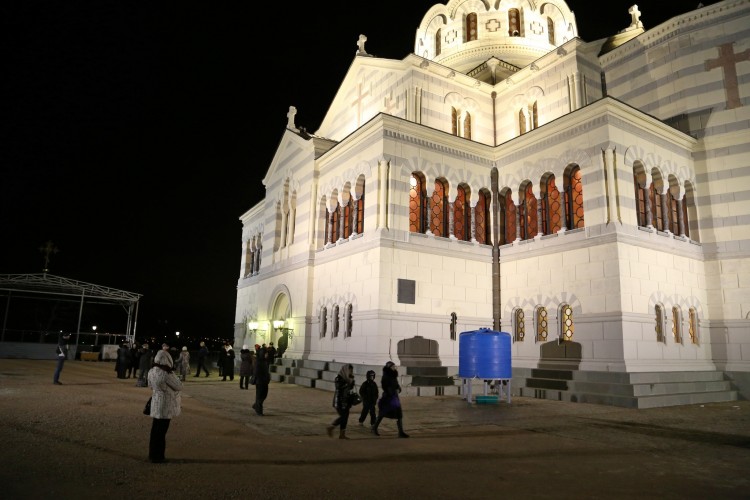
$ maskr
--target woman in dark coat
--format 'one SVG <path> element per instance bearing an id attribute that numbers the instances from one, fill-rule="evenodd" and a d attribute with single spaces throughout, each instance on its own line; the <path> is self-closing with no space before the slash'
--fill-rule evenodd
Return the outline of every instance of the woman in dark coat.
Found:
<path id="1" fill-rule="evenodd" d="M 123 343 L 117 350 L 117 357 L 115 366 L 115 370 L 117 374 L 117 378 L 126 379 L 126 373 L 130 365 L 131 361 L 130 351 L 129 347 L 127 343 Z"/>
<path id="2" fill-rule="evenodd" d="M 335 379 L 335 390 L 333 400 L 333 406 L 336 410 L 339 416 L 332 424 L 327 427 L 327 432 L 329 437 L 333 437 L 333 432 L 336 426 L 340 427 L 339 439 L 349 439 L 346 435 L 346 431 L 351 405 L 348 395 L 350 391 L 354 389 L 355 381 L 353 373 L 353 365 L 344 363 Z"/>
<path id="3" fill-rule="evenodd" d="M 234 381 L 234 374 L 235 354 L 231 344 L 227 344 L 226 349 L 226 354 L 223 360 L 224 364 L 222 374 L 223 378 L 222 381 L 226 381 L 228 375 L 230 377 L 230 381 Z"/>
<path id="4" fill-rule="evenodd" d="M 390 361 L 385 364 L 381 381 L 382 396 L 378 403 L 378 407 L 379 413 L 375 424 L 372 428 L 373 434 L 379 436 L 378 428 L 383 418 L 396 419 L 400 438 L 407 438 L 410 436 L 403 431 L 402 420 L 402 410 L 399 395 L 401 388 L 398 379 L 398 373 L 394 362 Z"/>
<path id="5" fill-rule="evenodd" d="M 261 348 L 259 351 L 254 363 L 253 374 L 255 379 L 256 395 L 255 403 L 252 406 L 258 416 L 263 416 L 263 404 L 268 394 L 268 388 L 270 381 L 270 372 L 268 362 L 268 354 L 265 348 Z"/>
<path id="6" fill-rule="evenodd" d="M 249 350 L 248 345 L 243 345 L 240 355 L 241 362 L 239 370 L 240 380 L 240 389 L 249 389 L 249 383 L 253 370 L 253 352 Z"/>

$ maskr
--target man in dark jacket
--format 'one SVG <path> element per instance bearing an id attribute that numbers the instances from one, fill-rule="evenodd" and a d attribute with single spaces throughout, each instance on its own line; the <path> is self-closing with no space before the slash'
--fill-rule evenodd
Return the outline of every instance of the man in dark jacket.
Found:
<path id="1" fill-rule="evenodd" d="M 362 426 L 369 413 L 370 418 L 370 426 L 374 427 L 376 420 L 376 406 L 379 395 L 379 390 L 376 380 L 375 382 L 376 375 L 375 371 L 369 370 L 366 374 L 366 380 L 360 385 L 359 393 L 362 399 L 363 406 L 359 420 L 359 424 Z"/>
<path id="2" fill-rule="evenodd" d="M 258 416 L 263 416 L 263 404 L 268 394 L 268 389 L 270 381 L 270 374 L 268 362 L 268 353 L 265 348 L 261 348 L 255 361 L 253 372 L 256 390 L 256 397 L 255 402 L 252 406 Z"/>
<path id="3" fill-rule="evenodd" d="M 205 371 L 207 378 L 210 374 L 206 364 L 208 355 L 209 352 L 204 341 L 200 342 L 200 348 L 198 352 L 197 365 L 197 372 L 193 377 L 200 377 L 201 370 Z"/>
<path id="4" fill-rule="evenodd" d="M 62 385 L 59 379 L 64 363 L 67 358 L 68 352 L 68 347 L 67 343 L 70 338 L 70 335 L 66 333 L 61 333 L 58 337 L 58 344 L 56 348 L 56 356 L 57 362 L 56 367 L 53 378 L 53 383 L 56 385 Z"/>

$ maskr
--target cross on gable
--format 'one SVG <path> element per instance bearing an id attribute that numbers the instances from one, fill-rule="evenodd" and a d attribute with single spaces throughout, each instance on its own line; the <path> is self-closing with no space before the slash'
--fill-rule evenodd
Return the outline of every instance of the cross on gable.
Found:
<path id="1" fill-rule="evenodd" d="M 357 89 L 358 96 L 352 103 L 352 107 L 357 106 L 357 126 L 359 127 L 361 124 L 362 107 L 362 103 L 365 97 L 371 93 L 368 91 L 363 93 L 363 83 L 359 83 Z"/>
<path id="2" fill-rule="evenodd" d="M 723 71 L 726 100 L 726 110 L 742 107 L 742 104 L 739 93 L 739 87 L 736 67 L 736 63 L 743 61 L 750 61 L 750 49 L 735 54 L 733 48 L 733 43 L 729 42 L 719 46 L 719 57 L 705 61 L 705 72 L 720 67 Z"/>

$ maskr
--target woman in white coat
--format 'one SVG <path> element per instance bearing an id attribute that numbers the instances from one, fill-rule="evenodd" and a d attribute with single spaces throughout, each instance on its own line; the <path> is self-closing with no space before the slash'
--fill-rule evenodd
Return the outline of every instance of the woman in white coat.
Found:
<path id="1" fill-rule="evenodd" d="M 167 351 L 162 350 L 157 353 L 154 359 L 154 365 L 148 373 L 148 384 L 152 389 L 151 413 L 152 423 L 149 446 L 149 460 L 153 463 L 165 463 L 166 435 L 172 418 L 179 416 L 181 409 L 181 397 L 182 383 L 173 371 L 173 360 Z"/>

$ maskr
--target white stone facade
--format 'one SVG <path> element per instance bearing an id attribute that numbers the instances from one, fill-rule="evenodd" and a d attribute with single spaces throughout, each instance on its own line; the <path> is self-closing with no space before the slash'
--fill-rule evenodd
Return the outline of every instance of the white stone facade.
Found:
<path id="1" fill-rule="evenodd" d="M 750 373 L 750 36 L 750 1 L 728 0 L 681 15 L 649 30 L 633 25 L 628 35 L 587 43 L 578 38 L 574 18 L 564 1 L 545 2 L 547 12 L 529 10 L 529 2 L 450 2 L 432 7 L 417 32 L 415 53 L 400 61 L 374 58 L 361 46 L 320 128 L 312 135 L 293 127 L 294 114 L 263 180 L 267 196 L 242 216 L 242 259 L 237 298 L 235 344 L 277 342 L 285 330 L 273 329 L 271 321 L 282 320 L 291 331 L 285 357 L 377 364 L 398 358 L 399 342 L 418 336 L 434 341 L 443 366 L 458 366 L 458 333 L 491 326 L 513 334 L 513 366 L 534 368 L 544 360 L 571 364 L 582 370 L 638 372 L 720 370 Z M 498 193 L 509 197 L 517 208 L 527 200 L 526 185 L 539 205 L 551 174 L 562 193 L 565 179 L 579 169 L 584 219 L 579 226 L 533 234 L 533 223 L 510 242 L 498 237 L 499 277 L 493 271 L 494 224 L 501 228 L 539 218 L 540 211 L 519 222 L 489 203 L 486 225 L 492 239 L 483 244 L 476 240 L 477 221 L 466 217 L 464 239 L 452 233 L 457 215 L 445 217 L 441 235 L 410 228 L 410 187 L 417 172 L 430 198 L 436 181 L 445 186 L 449 212 L 455 211 L 460 185 L 472 213 L 484 194 L 492 194 L 495 173 Z M 635 176 L 667 200 L 645 210 L 636 198 Z M 509 9 L 520 9 L 521 34 L 507 35 Z M 545 346 L 576 344 L 575 355 L 545 354 Z M 466 41 L 465 20 L 477 13 L 478 39 Z M 331 210 L 349 205 L 350 213 L 339 212 L 340 227 L 332 237 Z M 441 53 L 435 56 L 436 20 L 440 20 Z M 572 325 L 567 337 L 561 326 L 565 308 Z M 665 227 L 655 227 L 661 208 L 666 207 Z M 546 339 L 541 335 L 540 307 L 546 324 Z M 457 316 L 455 335 L 451 334 L 451 312 Z M 555 29 L 552 43 L 546 29 Z"/>

